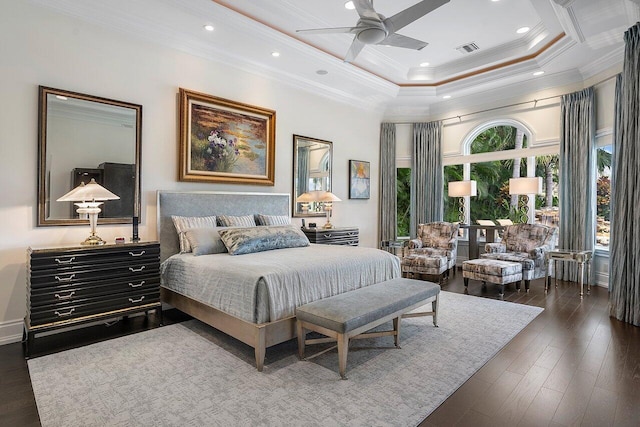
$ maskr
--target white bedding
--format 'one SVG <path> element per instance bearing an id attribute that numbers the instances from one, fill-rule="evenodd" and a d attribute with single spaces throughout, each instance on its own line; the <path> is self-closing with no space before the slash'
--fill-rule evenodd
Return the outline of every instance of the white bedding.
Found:
<path id="1" fill-rule="evenodd" d="M 294 315 L 296 306 L 400 276 L 400 261 L 395 255 L 377 249 L 347 246 L 313 245 L 308 247 L 283 249 L 233 256 L 226 253 L 209 255 L 195 256 L 190 253 L 173 255 L 163 262 L 161 269 L 162 286 L 245 320 L 255 323 L 263 323 L 277 320 Z"/>

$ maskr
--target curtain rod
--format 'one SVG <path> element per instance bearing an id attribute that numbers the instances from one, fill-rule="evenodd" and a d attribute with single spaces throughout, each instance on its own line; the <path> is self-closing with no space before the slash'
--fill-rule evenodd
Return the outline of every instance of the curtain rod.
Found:
<path id="1" fill-rule="evenodd" d="M 463 117 L 489 112 L 501 109 L 513 107 L 528 104 L 533 102 L 535 109 L 538 102 L 562 97 L 567 94 L 561 94 L 547 97 L 534 99 L 529 101 L 525 101 L 486 109 L 477 111 L 440 119 L 442 121 L 457 119 L 459 120 Z M 608 77 L 597 82 L 590 86 L 596 86 L 601 84 L 607 81 L 615 78 L 617 74 Z M 393 124 L 408 125 L 412 125 L 419 122 L 388 122 Z"/>

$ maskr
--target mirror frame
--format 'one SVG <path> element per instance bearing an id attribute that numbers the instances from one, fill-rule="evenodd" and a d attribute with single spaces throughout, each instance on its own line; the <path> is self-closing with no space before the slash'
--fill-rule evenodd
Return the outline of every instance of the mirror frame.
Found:
<path id="1" fill-rule="evenodd" d="M 47 183 L 46 178 L 47 138 L 47 95 L 56 95 L 131 109 L 136 112 L 135 149 L 135 182 L 133 216 L 137 216 L 140 223 L 141 217 L 141 203 L 140 199 L 141 189 L 141 142 L 142 120 L 142 105 L 135 104 L 69 91 L 43 86 L 39 86 L 38 142 L 38 207 L 37 226 L 85 225 L 90 222 L 86 219 L 73 218 L 65 219 L 47 219 L 46 214 Z M 133 222 L 133 217 L 98 218 L 98 224 L 129 224 Z"/>
<path id="2" fill-rule="evenodd" d="M 298 183 L 297 179 L 298 167 L 298 150 L 299 142 L 303 140 L 328 145 L 329 155 L 329 182 L 327 191 L 332 191 L 332 180 L 333 158 L 333 146 L 332 142 L 315 138 L 298 135 L 293 134 L 293 168 L 292 191 L 292 217 L 304 218 L 317 217 L 324 217 L 327 213 L 323 210 L 305 214 L 298 211 L 296 199 L 298 195 Z"/>

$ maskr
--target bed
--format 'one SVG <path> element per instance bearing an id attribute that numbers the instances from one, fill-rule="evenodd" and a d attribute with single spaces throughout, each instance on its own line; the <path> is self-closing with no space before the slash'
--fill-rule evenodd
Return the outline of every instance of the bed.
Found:
<path id="1" fill-rule="evenodd" d="M 295 307 L 315 300 L 400 276 L 399 259 L 385 251 L 369 248 L 341 246 L 313 245 L 231 256 L 227 253 L 196 256 L 190 253 L 180 254 L 178 238 L 171 215 L 196 217 L 216 215 L 290 215 L 290 194 L 267 193 L 192 192 L 157 191 L 157 222 L 161 251 L 162 301 L 227 334 L 254 348 L 257 370 L 263 370 L 266 348 L 295 338 Z"/>

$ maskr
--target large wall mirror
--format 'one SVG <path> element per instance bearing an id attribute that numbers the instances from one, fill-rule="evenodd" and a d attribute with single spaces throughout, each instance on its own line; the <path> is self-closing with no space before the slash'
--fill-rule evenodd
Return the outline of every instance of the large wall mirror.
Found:
<path id="1" fill-rule="evenodd" d="M 299 202 L 300 196 L 318 194 L 312 192 L 331 191 L 332 179 L 332 142 L 297 135 L 293 135 L 293 199 L 292 204 L 294 217 L 317 217 L 325 215 L 322 203 L 312 200 L 312 196 L 307 199 L 303 196 Z"/>
<path id="2" fill-rule="evenodd" d="M 121 199 L 105 201 L 97 223 L 131 223 L 133 215 L 140 216 L 140 157 L 142 106 L 78 93 L 40 86 L 39 91 L 39 153 L 38 176 L 38 226 L 86 224 L 88 220 L 79 216 L 72 202 L 57 202 L 56 200 L 83 182 L 87 183 L 93 178 L 101 185 L 116 195 Z"/>

